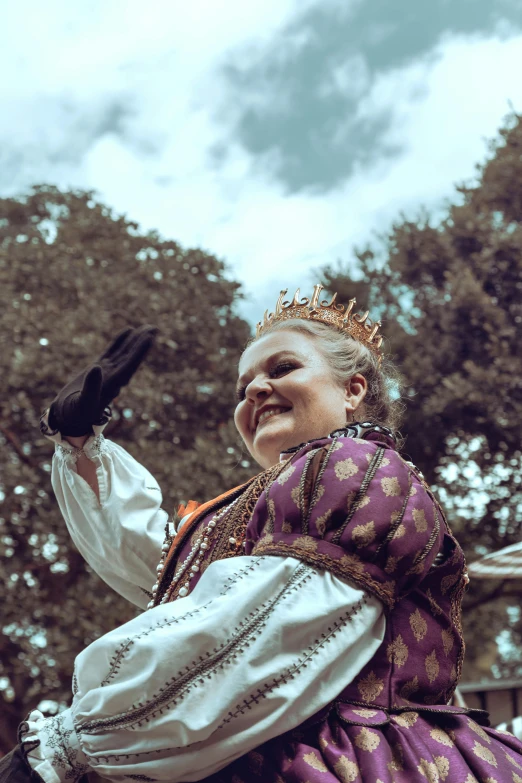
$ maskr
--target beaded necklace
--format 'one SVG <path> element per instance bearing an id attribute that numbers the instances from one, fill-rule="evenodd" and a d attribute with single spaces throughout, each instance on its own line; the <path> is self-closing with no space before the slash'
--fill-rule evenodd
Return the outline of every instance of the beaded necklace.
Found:
<path id="1" fill-rule="evenodd" d="M 164 574 L 165 563 L 174 538 L 174 532 L 168 524 L 160 561 L 156 569 L 157 579 L 152 589 L 152 598 L 146 607 L 148 608 L 187 596 L 191 587 L 191 580 L 209 561 L 201 562 L 213 542 L 212 560 L 221 559 L 241 554 L 245 545 L 246 528 L 259 496 L 279 475 L 286 466 L 286 463 L 280 463 L 270 468 L 254 478 L 234 500 L 218 510 L 201 530 L 196 530 L 190 552 L 182 562 L 178 564 L 170 581 L 159 602 L 157 596 Z M 214 542 L 212 541 L 216 533 L 220 534 Z"/>
<path id="2" fill-rule="evenodd" d="M 190 579 L 199 572 L 202 558 L 210 545 L 210 540 L 218 523 L 233 507 L 239 498 L 237 498 L 232 502 L 219 510 L 199 533 L 195 540 L 189 553 L 182 563 L 176 569 L 169 586 L 159 603 L 163 604 L 170 600 L 176 600 L 179 597 L 185 597 L 190 591 Z M 162 548 L 162 553 L 160 561 L 156 569 L 158 579 L 152 589 L 153 598 L 146 607 L 151 609 L 155 604 L 155 597 L 157 593 L 165 561 L 171 545 L 173 537 L 168 529 Z M 178 591 L 178 595 L 172 599 L 172 594 L 186 573 L 186 580 Z M 235 537 L 230 537 L 228 542 L 232 545 L 237 545 Z"/>

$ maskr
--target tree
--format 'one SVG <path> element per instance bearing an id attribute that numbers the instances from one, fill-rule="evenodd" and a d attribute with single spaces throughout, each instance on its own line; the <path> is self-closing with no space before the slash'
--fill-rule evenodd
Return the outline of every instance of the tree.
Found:
<path id="1" fill-rule="evenodd" d="M 9 750 L 16 740 L 16 726 L 41 699 L 69 702 L 73 659 L 92 640 L 133 616 L 133 610 L 91 572 L 71 543 L 52 494 L 49 471 L 53 445 L 39 434 L 39 416 L 62 384 L 88 360 L 98 355 L 112 336 L 124 326 L 151 322 L 161 328 L 156 344 L 129 387 L 123 390 L 114 407 L 114 418 L 107 431 L 151 470 L 164 490 L 164 508 L 173 512 L 181 500 L 206 499 L 252 475 L 253 469 L 243 454 L 231 424 L 237 359 L 249 333 L 248 325 L 233 313 L 240 286 L 226 277 L 223 262 L 200 250 L 186 250 L 154 233 L 142 234 L 136 224 L 114 214 L 87 192 L 64 192 L 41 185 L 22 198 L 0 199 L 0 289 L 1 293 L 0 368 L 0 518 L 1 576 L 4 587 L 0 644 L 0 753 Z"/>
<path id="2" fill-rule="evenodd" d="M 355 290 L 374 312 L 382 316 L 389 349 L 395 356 L 406 380 L 407 415 L 404 426 L 407 454 L 437 487 L 448 511 L 450 524 L 463 545 L 469 560 L 519 540 L 522 532 L 521 452 L 522 422 L 522 117 L 512 116 L 500 133 L 474 184 L 457 187 L 457 203 L 449 207 L 443 218 L 437 221 L 424 212 L 416 220 L 400 219 L 377 245 L 356 253 L 356 281 L 350 274 L 353 264 L 322 270 L 326 285 L 348 299 Z M 463 608 L 468 650 L 465 674 L 469 679 L 490 673 L 512 675 L 522 672 L 522 659 L 515 654 L 500 656 L 495 641 L 499 634 L 515 649 L 522 641 L 522 624 L 518 607 L 522 593 L 522 584 L 472 583 Z"/>

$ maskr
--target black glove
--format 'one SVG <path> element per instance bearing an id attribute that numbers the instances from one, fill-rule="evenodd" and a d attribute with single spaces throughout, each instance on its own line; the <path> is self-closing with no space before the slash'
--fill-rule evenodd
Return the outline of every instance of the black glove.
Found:
<path id="1" fill-rule="evenodd" d="M 48 417 L 48 428 L 65 436 L 78 437 L 92 433 L 92 424 L 105 423 L 107 415 L 105 409 L 119 393 L 122 387 L 127 385 L 145 357 L 154 340 L 158 328 L 148 325 L 134 329 L 129 327 L 120 332 L 97 361 L 90 364 L 61 390 L 51 404 Z"/>
<path id="2" fill-rule="evenodd" d="M 4 756 L 0 761 L 0 783 L 42 783 L 42 779 L 30 766 L 19 744 L 13 750 Z"/>

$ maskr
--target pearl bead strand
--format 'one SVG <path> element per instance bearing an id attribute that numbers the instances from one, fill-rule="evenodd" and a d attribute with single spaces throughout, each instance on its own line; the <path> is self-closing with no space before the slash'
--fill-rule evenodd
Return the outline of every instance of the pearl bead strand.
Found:
<path id="1" fill-rule="evenodd" d="M 159 587 L 160 577 L 163 570 L 166 558 L 171 545 L 172 539 L 169 530 L 170 522 L 167 526 L 166 536 L 161 548 L 162 554 L 159 562 L 156 568 L 157 579 L 151 590 L 152 594 L 152 598 L 147 605 L 147 609 L 154 607 L 154 599 Z"/>
<path id="2" fill-rule="evenodd" d="M 190 580 L 199 572 L 202 559 L 206 551 L 210 546 L 210 539 L 216 527 L 217 523 L 232 507 L 236 501 L 220 510 L 209 522 L 195 541 L 188 555 L 176 570 L 169 586 L 158 605 L 166 603 L 169 599 L 172 592 L 185 573 L 188 568 L 187 578 L 178 591 L 178 597 L 182 598 L 188 595 L 190 588 Z M 156 569 L 158 579 L 152 588 L 152 598 L 146 608 L 152 608 L 155 604 L 155 598 L 159 588 L 160 579 L 164 568 L 165 560 L 173 539 L 168 535 L 162 547 L 162 554 L 161 559 Z"/>

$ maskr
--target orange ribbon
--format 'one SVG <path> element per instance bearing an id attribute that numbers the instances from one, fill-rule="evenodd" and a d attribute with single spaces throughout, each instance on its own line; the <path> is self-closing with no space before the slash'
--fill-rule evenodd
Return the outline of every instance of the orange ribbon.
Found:
<path id="1" fill-rule="evenodd" d="M 243 486 L 251 482 L 246 482 L 246 484 L 240 485 L 224 493 L 213 499 L 202 504 L 192 500 L 188 502 L 186 506 L 180 505 L 178 509 L 178 513 L 181 517 L 190 514 L 190 515 L 179 529 L 173 540 L 165 561 L 163 571 L 163 575 L 170 564 L 173 558 L 181 541 L 190 530 L 205 514 L 208 508 L 224 500 Z"/>

